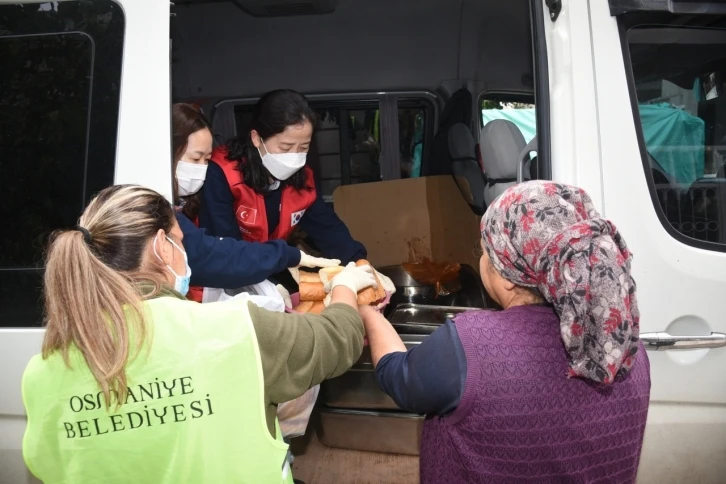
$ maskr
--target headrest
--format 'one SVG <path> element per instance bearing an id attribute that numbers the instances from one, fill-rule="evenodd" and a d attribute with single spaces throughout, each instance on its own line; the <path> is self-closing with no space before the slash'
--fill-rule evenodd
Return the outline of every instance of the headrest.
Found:
<path id="1" fill-rule="evenodd" d="M 483 164 L 487 177 L 495 179 L 516 178 L 519 156 L 526 145 L 523 135 L 513 122 L 506 120 L 494 120 L 489 122 L 482 128 L 480 138 L 480 150 Z"/>
<path id="2" fill-rule="evenodd" d="M 464 159 L 470 159 L 476 162 L 475 141 L 468 126 L 462 123 L 454 124 L 449 130 L 448 135 L 448 140 L 449 154 L 454 162 Z"/>

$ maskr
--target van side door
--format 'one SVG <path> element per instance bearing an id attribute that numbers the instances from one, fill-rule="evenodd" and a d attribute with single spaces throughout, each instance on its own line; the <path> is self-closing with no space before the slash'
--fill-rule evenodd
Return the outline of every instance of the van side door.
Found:
<path id="1" fill-rule="evenodd" d="M 722 374 L 726 364 L 726 153 L 726 29 L 724 5 L 713 2 L 590 0 L 589 5 L 595 85 L 595 109 L 599 135 L 599 164 L 602 180 L 602 203 L 604 214 L 621 229 L 635 255 L 634 266 L 641 316 L 641 337 L 649 348 L 652 379 L 651 403 L 639 475 L 640 482 L 722 482 L 726 473 L 726 387 Z"/>

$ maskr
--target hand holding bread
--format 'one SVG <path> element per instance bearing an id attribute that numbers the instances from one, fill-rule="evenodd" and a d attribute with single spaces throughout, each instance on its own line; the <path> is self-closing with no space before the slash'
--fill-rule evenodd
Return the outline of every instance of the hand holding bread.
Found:
<path id="1" fill-rule="evenodd" d="M 381 302 L 386 298 L 386 292 L 377 276 L 376 272 L 367 260 L 361 260 L 356 263 L 351 263 L 344 267 L 340 266 L 323 268 L 317 273 L 299 271 L 299 291 L 301 304 L 294 309 L 299 312 L 310 312 L 317 313 L 330 303 L 330 293 L 334 287 L 345 286 L 357 294 L 358 305 L 369 305 Z"/>
<path id="2" fill-rule="evenodd" d="M 325 293 L 331 292 L 334 287 L 343 286 L 350 288 L 353 292 L 357 294 L 367 288 L 378 285 L 370 265 L 364 265 L 358 266 L 351 261 L 347 266 L 330 277 L 326 277 L 327 282 L 323 281 Z M 321 281 L 325 277 L 321 275 Z"/>

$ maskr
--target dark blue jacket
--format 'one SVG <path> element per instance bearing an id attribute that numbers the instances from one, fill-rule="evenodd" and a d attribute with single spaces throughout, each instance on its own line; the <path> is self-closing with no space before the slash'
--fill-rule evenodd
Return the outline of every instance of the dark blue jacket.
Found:
<path id="1" fill-rule="evenodd" d="M 272 241 L 264 243 L 253 243 L 229 238 L 210 236 L 205 229 L 198 228 L 184 215 L 177 212 L 177 219 L 184 236 L 183 243 L 192 272 L 191 285 L 230 289 L 261 282 L 270 276 L 283 271 L 287 268 L 297 266 L 300 261 L 300 251 L 283 241 Z"/>
<path id="2" fill-rule="evenodd" d="M 301 219 L 299 226 L 313 241 L 325 258 L 340 259 L 343 264 L 366 258 L 367 252 L 361 243 L 354 240 L 346 226 L 329 206 L 324 201 L 317 189 L 317 198 Z M 213 235 L 241 239 L 241 234 L 234 213 L 234 198 L 222 169 L 215 162 L 209 164 L 201 197 L 203 201 L 199 217 L 201 226 L 207 228 Z M 279 212 L 282 190 L 279 189 L 264 195 L 269 234 L 273 232 L 279 223 Z"/>

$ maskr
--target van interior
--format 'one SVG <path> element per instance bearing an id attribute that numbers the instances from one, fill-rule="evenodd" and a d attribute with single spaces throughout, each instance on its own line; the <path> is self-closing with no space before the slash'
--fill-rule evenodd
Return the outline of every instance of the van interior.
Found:
<path id="1" fill-rule="evenodd" d="M 174 8 L 171 26 L 174 100 L 199 103 L 212 119 L 216 136 L 220 142 L 243 131 L 252 105 L 260 95 L 272 89 L 291 88 L 306 94 L 321 118 L 310 160 L 325 198 L 331 202 L 334 189 L 341 185 L 452 173 L 452 161 L 467 180 L 476 199 L 472 202 L 478 211 L 482 211 L 483 174 L 475 147 L 479 142 L 482 102 L 498 109 L 509 103 L 534 104 L 534 79 L 529 1 L 494 2 L 425 0 L 417 2 L 395 1 L 328 0 L 288 2 L 179 0 Z M 493 178 L 512 179 L 516 172 L 497 174 Z M 512 146 L 516 157 L 525 145 Z"/>
<path id="2" fill-rule="evenodd" d="M 529 142 L 522 178 L 537 177 L 537 157 L 528 155 L 535 150 L 537 123 L 518 121 L 515 110 L 529 111 L 530 120 L 535 109 L 535 60 L 531 17 L 543 12 L 530 11 L 529 0 L 491 1 L 461 0 L 360 0 L 258 1 L 176 0 L 171 20 L 173 101 L 196 103 L 211 118 L 217 143 L 245 132 L 253 104 L 264 92 L 286 87 L 304 93 L 320 117 L 308 159 L 326 202 L 333 203 L 335 191 L 350 185 L 448 174 L 460 189 L 454 195 L 464 199 L 474 214 L 482 215 L 487 203 L 517 179 L 517 165 Z M 323 387 L 308 435 L 293 441 L 295 478 L 317 482 L 345 473 L 345 482 L 356 482 L 355 474 L 367 481 L 418 482 L 418 437 L 422 420 L 416 416 L 384 410 L 374 401 L 351 408 L 331 408 L 337 398 Z"/>

